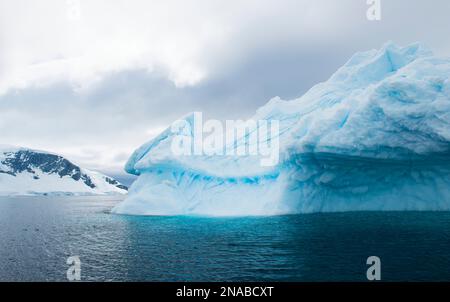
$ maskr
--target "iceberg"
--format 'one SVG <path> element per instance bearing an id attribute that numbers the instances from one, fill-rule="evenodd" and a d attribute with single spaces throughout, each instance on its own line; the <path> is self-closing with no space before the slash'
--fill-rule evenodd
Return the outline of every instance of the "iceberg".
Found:
<path id="1" fill-rule="evenodd" d="M 131 187 L 127 198 L 113 209 L 113 213 L 137 215 L 186 215 L 231 216 L 272 215 L 321 212 L 360 211 L 450 210 L 450 59 L 437 57 L 419 43 L 403 47 L 388 42 L 381 49 L 357 53 L 328 80 L 315 86 L 297 100 L 285 101 L 277 97 L 256 111 L 254 120 L 279 120 L 279 131 L 276 138 L 279 143 L 279 160 L 276 165 L 268 166 L 260 165 L 260 155 L 237 156 L 223 155 L 173 155 L 171 143 L 175 136 L 193 137 L 193 131 L 168 129 L 135 151 L 125 166 L 126 172 L 140 176 Z M 243 140 L 246 134 L 236 138 L 231 147 L 235 148 L 249 143 Z M 183 118 L 189 124 L 194 124 L 194 113 Z"/>

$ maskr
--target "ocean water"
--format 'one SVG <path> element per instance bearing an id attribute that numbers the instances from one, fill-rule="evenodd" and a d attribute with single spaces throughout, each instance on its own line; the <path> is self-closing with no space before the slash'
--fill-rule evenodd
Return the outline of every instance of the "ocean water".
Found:
<path id="1" fill-rule="evenodd" d="M 111 208 L 120 201 L 120 197 L 43 197 L 39 198 L 0 198 L 0 281 L 66 281 L 67 261 L 68 256 L 79 256 L 81 263 L 81 278 L 85 281 L 366 281 L 367 257 L 376 255 L 381 258 L 381 278 L 385 281 L 450 281 L 450 212 L 364 212 L 237 218 L 163 217 L 143 217 L 123 216 L 110 214 Z"/>

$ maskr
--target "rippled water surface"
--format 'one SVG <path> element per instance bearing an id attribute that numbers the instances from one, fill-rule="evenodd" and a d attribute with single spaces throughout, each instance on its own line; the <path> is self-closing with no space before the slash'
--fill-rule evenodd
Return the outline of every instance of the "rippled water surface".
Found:
<path id="1" fill-rule="evenodd" d="M 382 280 L 450 280 L 450 212 L 404 212 L 342 213 L 250 218 L 147 217 L 124 216 L 109 214 L 110 209 L 120 200 L 116 197 L 47 197 L 43 198 L 0 198 L 0 281 L 25 281 L 66 280 L 67 260 L 68 256 L 79 256 L 81 260 L 81 270 L 82 280 L 153 281 L 255 281 L 271 280 L 290 281 L 366 281 L 366 258 L 375 254 L 382 259 Z"/>

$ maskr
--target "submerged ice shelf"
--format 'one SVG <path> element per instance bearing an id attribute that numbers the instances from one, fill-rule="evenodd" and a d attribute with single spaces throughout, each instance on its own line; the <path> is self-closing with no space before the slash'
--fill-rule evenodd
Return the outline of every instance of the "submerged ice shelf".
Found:
<path id="1" fill-rule="evenodd" d="M 116 213 L 143 215 L 199 215 L 228 216 L 369 210 L 450 210 L 450 59 L 438 58 L 419 44 L 402 47 L 389 43 L 379 50 L 357 53 L 326 82 L 318 84 L 299 99 L 288 101 L 275 98 L 257 111 L 254 120 L 278 120 L 280 126 L 278 139 L 280 148 L 279 164 L 267 167 L 260 166 L 259 156 L 174 156 L 170 147 L 174 134 L 170 128 L 137 150 L 128 161 L 126 168 L 127 172 L 140 176 L 130 189 L 127 199 L 112 210 Z M 236 137 L 235 148 L 243 143 L 242 138 Z M 192 114 L 185 120 L 192 124 Z"/>

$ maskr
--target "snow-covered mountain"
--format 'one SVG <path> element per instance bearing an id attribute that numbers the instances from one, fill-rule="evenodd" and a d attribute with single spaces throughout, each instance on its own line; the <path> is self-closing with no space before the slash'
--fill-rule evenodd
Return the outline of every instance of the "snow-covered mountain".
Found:
<path id="1" fill-rule="evenodd" d="M 112 178 L 97 172 L 83 169 L 61 156 L 43 151 L 7 146 L 0 146 L 0 195 L 94 195 L 117 194 L 123 194 L 127 193 L 127 187 Z"/>

